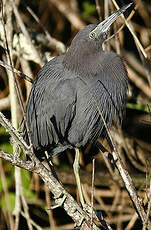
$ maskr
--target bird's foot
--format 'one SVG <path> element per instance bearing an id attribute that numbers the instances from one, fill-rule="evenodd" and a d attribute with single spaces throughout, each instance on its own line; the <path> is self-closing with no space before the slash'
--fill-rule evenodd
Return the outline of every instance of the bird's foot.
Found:
<path id="1" fill-rule="evenodd" d="M 79 229 L 82 225 L 82 224 L 85 219 L 85 217 L 82 217 L 80 221 L 79 222 L 74 224 L 74 229 L 78 228 Z"/>
<path id="2" fill-rule="evenodd" d="M 83 207 L 83 211 L 85 211 L 89 216 L 96 215 L 94 209 L 93 211 L 91 205 L 85 203 Z"/>
<path id="3" fill-rule="evenodd" d="M 113 230 L 112 229 L 109 225 L 107 225 L 106 221 L 105 221 L 103 216 L 101 210 L 97 211 L 92 208 L 91 205 L 85 204 L 83 208 L 84 211 L 89 215 L 92 220 L 92 222 L 96 224 L 97 227 L 98 225 L 99 229 L 102 225 L 103 229 L 109 230 Z"/>
<path id="4" fill-rule="evenodd" d="M 55 202 L 58 203 L 50 208 L 53 209 L 63 206 L 64 203 L 67 197 L 66 195 L 62 193 L 62 194 L 57 197 L 55 197 Z"/>

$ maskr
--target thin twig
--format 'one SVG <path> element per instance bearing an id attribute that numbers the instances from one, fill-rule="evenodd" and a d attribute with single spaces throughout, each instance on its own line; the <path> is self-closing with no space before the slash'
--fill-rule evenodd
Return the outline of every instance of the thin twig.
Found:
<path id="1" fill-rule="evenodd" d="M 9 70 L 15 73 L 21 77 L 22 78 L 30 82 L 31 83 L 33 83 L 33 79 L 30 77 L 26 75 L 20 71 L 11 66 L 4 62 L 0 60 L 0 65 L 7 69 L 8 70 Z"/>
<path id="2" fill-rule="evenodd" d="M 30 77 L 31 80 L 30 82 L 25 80 L 26 92 L 26 98 L 28 99 L 32 86 L 31 81 L 34 82 L 33 81 L 33 74 L 28 61 L 21 56 L 19 56 L 20 63 L 22 68 L 23 72 L 26 73 L 26 77 L 28 74 L 28 76 L 32 76 L 32 80 Z"/>
<path id="3" fill-rule="evenodd" d="M 10 96 L 8 95 L 7 97 L 0 99 L 0 111 L 5 110 L 9 108 L 10 108 Z"/>
<path id="4" fill-rule="evenodd" d="M 145 58 L 147 58 L 147 55 L 141 43 L 137 37 L 132 27 L 127 21 L 124 16 L 125 15 L 121 15 L 124 20 L 127 27 L 131 33 L 134 39 L 134 40 L 141 51 Z M 115 0 L 112 0 L 113 3 L 118 10 L 119 10 L 119 7 Z"/>
<path id="5" fill-rule="evenodd" d="M 14 13 L 18 23 L 19 24 L 21 29 L 27 40 L 30 46 L 32 51 L 35 58 L 35 62 L 36 62 L 42 67 L 44 64 L 38 53 L 38 52 L 32 43 L 31 40 L 30 36 L 25 26 L 19 13 L 14 1 L 12 1 Z"/>
<path id="6" fill-rule="evenodd" d="M 55 5 L 58 9 L 70 22 L 75 28 L 79 30 L 83 28 L 84 28 L 85 24 L 86 25 L 81 19 L 79 14 L 75 12 L 70 8 L 68 6 L 65 1 L 51 0 L 50 1 L 51 3 Z"/>
<path id="7" fill-rule="evenodd" d="M 102 19 L 101 10 L 100 1 L 99 0 L 95 0 L 96 8 L 97 12 L 99 16 L 100 21 Z"/>
<path id="8" fill-rule="evenodd" d="M 43 228 L 42 228 L 31 219 L 30 218 L 30 222 L 32 225 L 34 227 L 38 230 L 43 230 Z M 26 216 L 24 212 L 21 212 L 21 215 L 26 218 Z"/>
<path id="9" fill-rule="evenodd" d="M 8 194 L 8 189 L 6 181 L 6 178 L 2 163 L 1 158 L 0 160 L 0 175 L 1 179 L 2 187 L 4 191 L 6 206 L 8 210 L 8 219 L 10 230 L 14 230 L 14 221 L 12 216 L 11 213 L 10 200 Z"/>
<path id="10" fill-rule="evenodd" d="M 13 70 L 13 65 L 11 56 L 9 48 L 8 42 L 5 25 L 4 20 L 3 3 L 3 1 L 1 0 L 2 10 L 2 19 L 4 34 L 5 41 L 6 45 L 6 49 L 8 54 L 8 57 L 12 71 L 12 77 L 8 78 L 10 79 L 8 80 L 12 82 L 9 82 L 10 90 L 10 94 L 12 94 L 11 99 L 11 104 L 14 105 L 12 104 L 16 105 L 10 108 L 14 109 L 11 111 L 12 115 L 12 121 L 14 125 L 15 128 L 17 128 L 17 112 L 16 99 L 15 96 L 17 91 L 17 93 L 18 99 L 21 107 L 24 119 L 26 125 L 27 131 L 29 137 L 29 141 L 32 152 L 33 152 L 32 141 L 31 142 L 30 131 L 27 123 L 26 114 L 23 102 L 23 98 L 19 84 L 18 79 L 17 79 L 15 74 Z M 19 15 L 16 7 L 14 2 L 12 2 L 13 6 L 17 16 L 20 23 L 22 23 L 22 21 Z M 11 17 L 10 13 L 9 15 L 8 13 L 9 17 Z M 24 27 L 25 31 L 27 30 Z M 15 90 L 15 86 L 16 88 L 16 93 Z M 10 19 L 9 21 L 11 21 Z M 14 118 L 14 122 L 13 120 Z"/>
<path id="11" fill-rule="evenodd" d="M 50 195 L 50 191 L 49 191 L 47 186 L 45 184 L 45 194 L 47 206 L 47 209 L 46 210 L 49 217 L 49 223 L 51 228 L 55 230 L 56 228 L 56 223 L 54 219 L 52 210 L 50 209 L 51 205 Z"/>
<path id="12" fill-rule="evenodd" d="M 128 74 L 130 79 L 134 84 L 135 82 L 135 84 L 147 97 L 151 99 L 151 90 L 150 88 L 142 78 L 138 76 L 136 72 L 129 66 L 131 65 L 127 65 Z"/>
<path id="13" fill-rule="evenodd" d="M 105 43 L 112 39 L 113 38 L 118 34 L 119 34 L 119 32 L 123 30 L 123 29 L 126 25 L 126 24 L 125 20 L 124 22 L 118 30 L 112 35 L 108 37 L 105 41 Z M 135 13 L 135 11 L 132 11 L 126 20 L 128 22 L 131 20 Z M 137 5 L 136 8 L 137 10 Z"/>
<path id="14" fill-rule="evenodd" d="M 130 196 L 132 200 L 134 205 L 135 205 L 136 210 L 142 221 L 145 226 L 146 224 L 146 222 L 147 216 L 145 211 L 141 200 L 140 199 L 137 195 L 136 190 L 134 186 L 131 178 L 128 173 L 128 172 L 125 168 L 123 164 L 120 156 L 118 152 L 114 151 L 113 153 L 113 157 L 119 172 L 124 182 L 126 188 L 129 193 Z M 151 228 L 151 224 L 149 220 L 148 223 L 148 227 Z"/>
<path id="15" fill-rule="evenodd" d="M 93 230 L 93 217 L 94 203 L 94 185 L 95 171 L 95 157 L 92 161 L 92 183 L 91 198 L 91 207 L 92 211 L 91 216 L 91 229 Z"/>
<path id="16" fill-rule="evenodd" d="M 18 123 L 17 110 L 17 103 L 18 105 L 16 91 L 17 88 L 17 93 L 19 97 L 20 95 L 20 90 L 19 85 L 16 78 L 15 74 L 13 71 L 12 51 L 12 49 L 13 31 L 12 20 L 12 2 L 10 1 L 8 1 L 7 9 L 5 6 L 6 16 L 7 14 L 6 26 L 5 24 L 4 15 L 4 11 L 3 0 L 1 0 L 1 5 L 2 21 L 4 36 L 3 40 L 6 47 L 7 57 L 7 62 L 9 62 L 12 70 L 12 72 L 9 72 L 8 77 L 9 75 L 9 85 L 10 95 L 11 113 L 12 123 L 15 128 L 17 128 Z M 15 211 L 14 213 L 16 218 L 15 219 L 15 224 L 14 229 L 17 230 L 18 230 L 19 226 L 20 212 L 21 208 L 20 193 L 20 188 L 21 180 L 20 169 L 15 167 L 15 189 L 16 193 L 15 200 Z M 19 154 L 15 151 L 17 146 L 15 142 L 13 144 L 13 152 L 15 157 L 19 156 L 17 155 Z M 22 102 L 21 105 L 24 110 Z M 15 87 L 15 85 L 16 86 L 16 90 Z M 6 32 L 7 29 L 7 34 Z"/>
<path id="17" fill-rule="evenodd" d="M 147 214 L 146 225 L 147 226 L 150 214 L 151 208 L 151 179 L 150 181 L 149 194 L 149 198 L 147 210 Z"/>
<path id="18" fill-rule="evenodd" d="M 26 220 L 27 222 L 28 228 L 29 230 L 33 230 L 33 227 L 31 223 L 31 220 L 29 212 L 29 208 L 27 204 L 26 200 L 24 196 L 23 188 L 21 185 L 20 191 L 21 189 L 21 193 L 20 196 L 21 194 L 21 199 L 24 211 Z"/>
<path id="19" fill-rule="evenodd" d="M 56 49 L 59 53 L 64 53 L 66 50 L 65 45 L 63 43 L 52 37 L 51 36 L 49 33 L 40 21 L 36 14 L 35 14 L 29 6 L 26 6 L 26 7 L 28 11 L 36 21 L 42 28 L 45 33 L 48 40 L 52 48 Z"/>

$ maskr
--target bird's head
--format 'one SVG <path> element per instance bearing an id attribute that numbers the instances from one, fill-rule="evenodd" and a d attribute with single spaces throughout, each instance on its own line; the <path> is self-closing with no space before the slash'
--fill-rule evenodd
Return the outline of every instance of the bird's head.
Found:
<path id="1" fill-rule="evenodd" d="M 124 6 L 97 25 L 95 24 L 90 24 L 80 31 L 78 33 L 74 38 L 64 58 L 63 62 L 66 68 L 74 70 L 78 72 L 83 72 L 84 68 L 88 73 L 90 69 L 94 69 L 94 62 L 96 63 L 98 55 L 101 57 L 100 54 L 105 52 L 100 52 L 100 47 L 101 49 L 102 44 L 107 38 L 110 27 L 120 15 L 126 11 L 129 7 L 133 5 L 133 3 L 131 3 Z"/>
<path id="2" fill-rule="evenodd" d="M 81 49 L 82 47 L 82 42 L 84 45 L 84 43 L 91 47 L 91 43 L 93 45 L 94 43 L 98 46 L 100 47 L 102 44 L 107 38 L 109 31 L 109 30 L 111 26 L 119 16 L 127 10 L 133 3 L 131 3 L 124 6 L 117 11 L 112 14 L 103 21 L 97 25 L 95 24 L 91 24 L 87 26 L 78 33 L 75 37 L 72 42 L 71 47 L 73 46 L 77 46 L 78 45 Z"/>
<path id="3" fill-rule="evenodd" d="M 96 26 L 89 34 L 89 38 L 93 40 L 98 40 L 103 43 L 104 40 L 106 40 L 109 32 L 110 27 L 120 15 L 126 11 L 130 6 L 132 6 L 133 3 L 129 3 L 131 4 L 128 4 L 119 9 L 119 10 L 112 14 L 103 21 Z"/>

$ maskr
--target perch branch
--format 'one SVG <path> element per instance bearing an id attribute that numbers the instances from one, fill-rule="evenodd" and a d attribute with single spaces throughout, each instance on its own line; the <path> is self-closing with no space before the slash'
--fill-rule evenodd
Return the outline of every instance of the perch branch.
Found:
<path id="1" fill-rule="evenodd" d="M 67 213 L 73 220 L 76 224 L 77 226 L 81 226 L 80 230 L 90 230 L 91 228 L 91 216 L 86 213 L 86 212 L 82 210 L 75 200 L 72 197 L 54 177 L 51 173 L 35 156 L 31 151 L 30 149 L 24 141 L 22 136 L 18 132 L 17 130 L 12 127 L 8 120 L 4 117 L 2 113 L 0 113 L 0 123 L 7 129 L 10 134 L 15 140 L 20 147 L 22 147 L 23 151 L 27 153 L 32 159 L 32 161 L 26 161 L 22 160 L 18 157 L 16 157 L 13 155 L 0 150 L 0 158 L 2 158 L 8 161 L 13 165 L 17 166 L 26 170 L 37 173 L 42 179 L 52 193 L 53 193 L 56 204 L 63 207 Z M 93 221 L 93 228 L 94 230 L 98 230 L 100 229 Z M 105 229 L 112 229 L 109 227 Z"/>

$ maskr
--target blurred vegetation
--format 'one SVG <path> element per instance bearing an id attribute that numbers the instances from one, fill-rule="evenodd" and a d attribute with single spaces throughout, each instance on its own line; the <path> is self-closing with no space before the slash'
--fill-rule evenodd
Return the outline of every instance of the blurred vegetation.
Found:
<path id="1" fill-rule="evenodd" d="M 82 3 L 83 7 L 83 14 L 82 12 L 83 17 L 86 17 L 96 14 L 96 5 L 94 4 L 89 3 L 91 2 L 85 1 Z"/>

